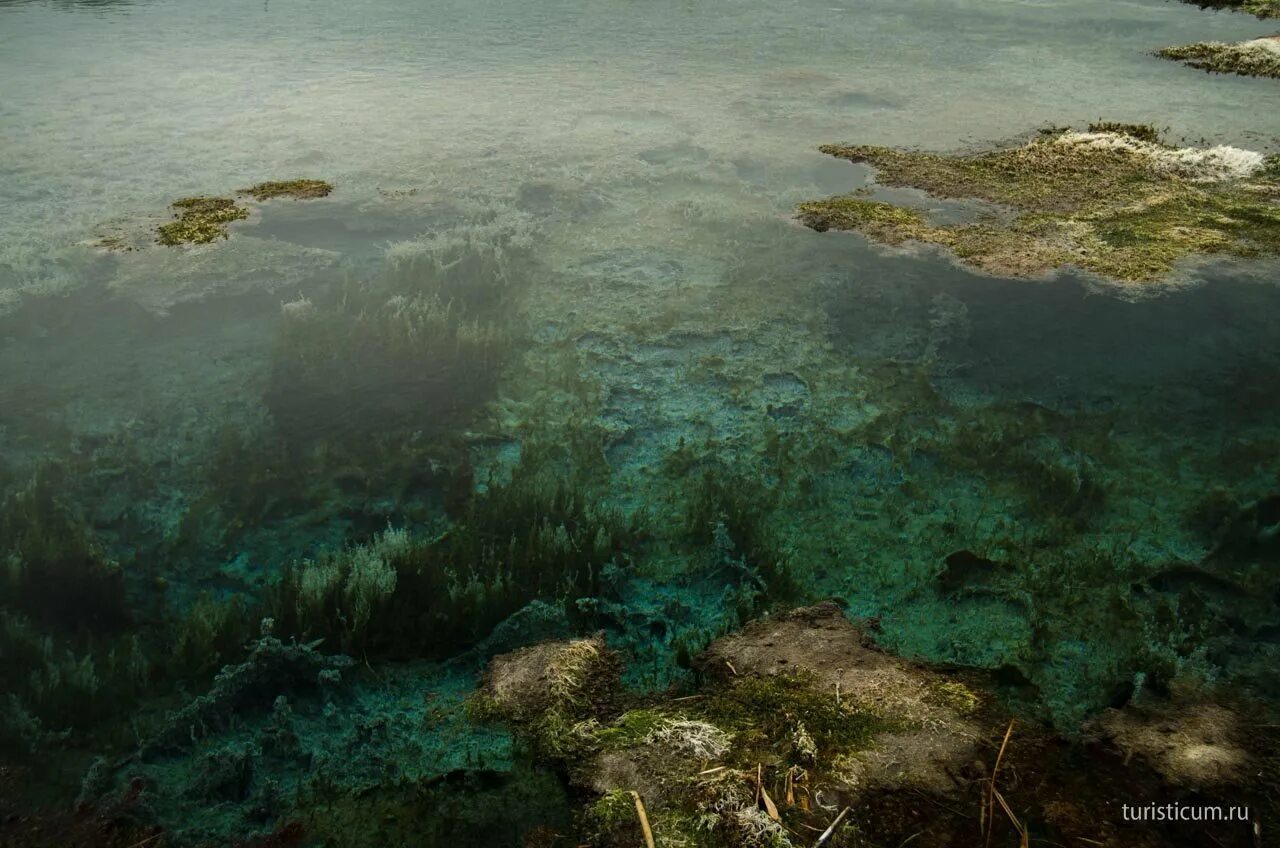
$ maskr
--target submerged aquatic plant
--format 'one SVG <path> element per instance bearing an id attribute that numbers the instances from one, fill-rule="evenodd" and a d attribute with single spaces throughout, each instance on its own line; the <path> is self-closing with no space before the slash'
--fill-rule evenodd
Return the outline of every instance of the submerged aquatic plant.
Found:
<path id="1" fill-rule="evenodd" d="M 887 245 L 915 241 L 947 248 L 964 264 L 1001 276 L 1039 276 L 1065 265 L 1074 265 L 1121 282 L 1151 282 L 1167 276 L 1178 261 L 1204 253 L 1248 257 L 1280 254 L 1280 181 L 1260 153 L 1228 147 L 1176 148 L 1152 141 L 1149 126 L 1109 124 L 1106 131 L 1053 131 L 1018 147 L 966 155 L 921 153 L 874 146 L 825 145 L 820 149 L 833 156 L 873 166 L 881 184 L 919 188 L 936 197 L 980 200 L 1011 208 L 1015 214 L 1007 221 L 995 219 L 950 225 L 933 225 L 922 213 L 866 198 L 842 196 L 799 204 L 799 219 L 814 229 L 853 229 Z"/>
<path id="2" fill-rule="evenodd" d="M 524 222 L 484 219 L 394 246 L 388 251 L 389 271 L 379 278 L 350 283 L 323 300 L 303 297 L 283 305 L 284 318 L 265 404 L 290 444 L 310 444 L 318 438 L 328 440 L 396 431 L 437 436 L 467 420 L 490 395 L 521 331 L 512 302 L 525 280 L 508 267 L 524 248 Z"/>
<path id="3" fill-rule="evenodd" d="M 509 344 L 495 324 L 468 316 L 460 306 L 432 295 L 384 296 L 357 288 L 332 305 L 287 309 L 271 383 L 265 400 L 277 424 L 295 442 L 307 442 L 317 437 L 334 438 L 348 433 L 409 427 L 431 433 L 442 433 L 489 396 Z"/>
<path id="4" fill-rule="evenodd" d="M 366 544 L 358 545 L 335 552 L 325 552 L 315 559 L 307 559 L 287 569 L 276 591 L 280 596 L 292 598 L 295 608 L 291 611 L 278 608 L 272 611 L 283 620 L 287 613 L 292 612 L 291 620 L 302 626 L 304 635 L 325 635 L 336 632 L 338 642 L 349 649 L 357 646 L 375 612 L 379 611 L 396 589 L 397 575 L 394 563 L 410 552 L 412 543 L 406 530 L 389 528 Z"/>
<path id="5" fill-rule="evenodd" d="M 107 556 L 85 519 L 68 499 L 69 479 L 52 466 L 39 468 L 30 480 L 0 501 L 0 586 L 0 606 L 14 609 L 46 628 L 70 634 L 103 634 L 121 631 L 131 621 L 132 613 L 126 600 L 124 570 Z"/>
<path id="6" fill-rule="evenodd" d="M 519 472 L 511 482 L 477 495 L 452 527 L 439 535 L 414 539 L 401 530 L 388 530 L 369 543 L 289 565 L 272 590 L 269 609 L 281 632 L 305 638 L 328 638 L 345 650 L 385 656 L 444 656 L 486 635 L 493 626 L 535 598 L 570 599 L 592 595 L 602 567 L 619 556 L 635 532 L 633 521 L 592 507 L 583 493 L 561 482 Z"/>

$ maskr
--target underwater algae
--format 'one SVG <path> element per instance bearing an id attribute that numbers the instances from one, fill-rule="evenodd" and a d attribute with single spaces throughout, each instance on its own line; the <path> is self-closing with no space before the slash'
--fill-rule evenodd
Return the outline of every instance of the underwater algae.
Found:
<path id="1" fill-rule="evenodd" d="M 1280 254 L 1280 163 L 1261 154 L 1231 147 L 1177 148 L 1151 139 L 1151 128 L 1112 124 L 1093 127 L 1088 131 L 1050 130 L 1020 146 L 970 154 L 935 154 L 859 145 L 823 145 L 823 153 L 872 167 L 882 186 L 917 188 L 936 198 L 980 200 L 1011 211 L 1003 216 L 996 211 L 969 223 L 937 225 L 918 210 L 860 196 L 840 196 L 798 204 L 797 215 L 810 228 L 854 230 L 888 246 L 916 242 L 941 246 L 968 267 L 1000 276 L 1040 277 L 1069 264 L 1122 283 L 1151 283 L 1167 278 L 1181 260 L 1214 254 L 1254 257 Z"/>
<path id="2" fill-rule="evenodd" d="M 1280 36 L 1270 36 L 1237 43 L 1205 42 L 1162 48 L 1156 55 L 1168 59 L 1182 62 L 1192 67 L 1210 72 L 1233 73 L 1241 75 L 1280 78 Z"/>

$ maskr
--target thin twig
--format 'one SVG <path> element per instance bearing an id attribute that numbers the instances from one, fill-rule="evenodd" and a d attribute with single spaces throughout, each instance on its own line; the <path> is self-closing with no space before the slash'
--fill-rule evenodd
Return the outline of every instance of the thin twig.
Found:
<path id="1" fill-rule="evenodd" d="M 656 848 L 653 835 L 644 805 L 639 794 L 635 791 L 631 791 L 640 823 L 647 848 Z"/>
<path id="2" fill-rule="evenodd" d="M 986 838 L 985 845 L 989 848 L 994 824 L 994 801 L 996 793 L 996 781 L 1001 763 L 1015 724 L 1015 720 L 1011 720 L 1005 734 L 996 759 L 990 779 L 985 807 L 985 820 Z"/>
<path id="3" fill-rule="evenodd" d="M 850 807 L 846 806 L 839 814 L 836 818 L 820 836 L 813 846 L 813 848 L 821 848 L 832 836 L 850 811 Z"/>

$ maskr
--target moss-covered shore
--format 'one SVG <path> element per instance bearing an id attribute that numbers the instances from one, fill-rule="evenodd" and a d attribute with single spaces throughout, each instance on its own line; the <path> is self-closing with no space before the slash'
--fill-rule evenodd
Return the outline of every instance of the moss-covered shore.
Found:
<path id="1" fill-rule="evenodd" d="M 1248 844 L 1248 830 L 1217 827 L 1192 834 L 1135 822 L 1120 810 L 1117 798 L 1206 799 L 1238 796 L 1268 809 L 1269 777 L 1255 783 L 1253 775 L 1276 755 L 1274 738 L 1247 736 L 1248 706 L 1216 704 L 1190 690 L 1108 711 L 1077 740 L 1064 739 L 1002 711 L 980 677 L 965 677 L 892 656 L 875 645 L 872 623 L 859 628 L 830 602 L 757 620 L 715 642 L 695 660 L 700 682 L 694 692 L 631 696 L 617 687 L 619 659 L 599 637 L 537 644 L 493 659 L 467 709 L 475 721 L 504 723 L 532 756 L 562 772 L 581 799 L 570 844 L 607 848 L 642 845 L 700 848 L 783 848 L 915 844 L 929 846 L 1030 843 L 1119 845 Z"/>
<path id="2" fill-rule="evenodd" d="M 1153 127 L 1119 124 L 1095 124 L 1086 131 L 1050 130 L 1022 145 L 971 154 L 938 154 L 862 145 L 825 145 L 819 149 L 830 155 L 874 167 L 880 185 L 920 189 L 933 197 L 979 201 L 995 206 L 966 224 L 934 224 L 925 210 L 850 194 L 799 204 L 799 219 L 816 230 L 854 230 L 889 246 L 914 241 L 943 247 L 965 265 L 999 276 L 1038 277 L 1070 264 L 1122 283 L 1149 283 L 1168 277 L 1180 261 L 1207 254 L 1253 257 L 1280 254 L 1280 166 L 1276 158 L 1232 147 L 1180 148 L 1160 142 Z"/>
<path id="3" fill-rule="evenodd" d="M 1280 18 L 1280 0 L 1182 0 L 1184 2 L 1208 9 L 1228 9 L 1255 15 L 1258 19 Z"/>

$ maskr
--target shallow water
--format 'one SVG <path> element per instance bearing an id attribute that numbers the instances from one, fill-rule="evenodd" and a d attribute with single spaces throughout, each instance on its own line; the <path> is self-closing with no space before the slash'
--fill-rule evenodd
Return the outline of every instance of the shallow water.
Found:
<path id="1" fill-rule="evenodd" d="M 0 484 L 50 511 L 8 509 L 23 520 L 73 521 L 119 567 L 143 643 L 200 599 L 262 601 L 287 564 L 403 527 L 420 540 L 454 537 L 493 492 L 569 488 L 579 509 L 508 514 L 493 538 L 547 525 L 573 536 L 560 552 L 589 561 L 589 578 L 546 573 L 429 642 L 365 645 L 404 689 L 456 704 L 467 683 L 458 668 L 402 664 L 461 655 L 525 601 L 568 599 L 571 615 L 501 645 L 600 626 L 635 659 L 629 683 L 649 689 L 688 680 L 677 658 L 768 606 L 839 597 L 852 615 L 878 619 L 883 643 L 910 656 L 1008 672 L 1010 698 L 1067 730 L 1148 680 L 1202 674 L 1276 697 L 1274 598 L 1242 600 L 1211 571 L 1218 523 L 1280 494 L 1280 267 L 1272 261 L 1188 265 L 1171 285 L 1124 291 L 1068 272 L 1036 283 L 979 277 L 930 252 L 885 251 L 854 235 L 812 233 L 790 220 L 794 202 L 867 184 L 867 170 L 818 154 L 817 144 L 842 140 L 953 151 L 1023 136 L 1038 127 L 1106 120 L 1154 122 L 1172 138 L 1280 152 L 1280 90 L 1273 81 L 1197 74 L 1148 54 L 1166 44 L 1264 34 L 1263 23 L 1160 0 L 620 2 L 76 2 L 0 1 Z M 225 242 L 177 251 L 146 243 L 174 199 L 293 177 L 325 178 L 336 190 L 323 200 L 258 204 Z M 397 340 L 402 298 L 441 291 L 499 336 L 492 364 L 422 340 L 439 330 L 429 319 Z M 164 824 L 218 837 L 268 827 L 233 807 L 191 824 L 181 793 L 156 805 Z M 457 752 L 447 733 L 409 753 L 393 739 L 378 750 L 416 780 L 460 767 L 422 762 L 421 748 Z M 591 555 L 586 528 L 601 514 L 627 515 L 640 528 Z M 402 721 L 391 692 L 366 683 L 352 709 L 361 720 Z M 71 738 L 82 756 L 119 744 L 110 732 L 83 730 Z M 338 734 L 316 714 L 310 731 L 338 771 Z M 960 551 L 973 551 L 989 569 L 960 575 L 947 564 Z M 109 253 L 92 245 L 106 235 L 138 240 L 141 250 Z M 78 621 L 47 624 L 83 651 Z M 175 782 L 190 764 L 180 757 L 155 766 Z M 200 689 L 216 662 L 178 687 Z"/>

